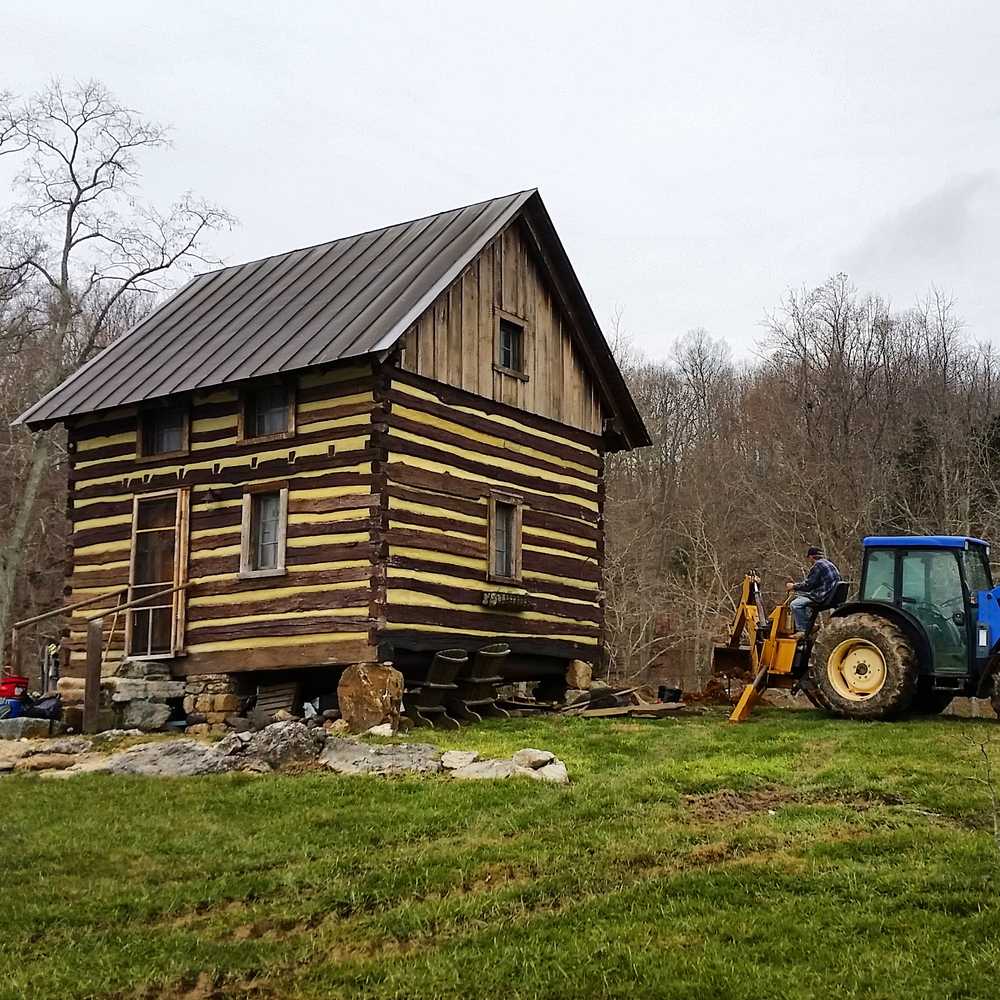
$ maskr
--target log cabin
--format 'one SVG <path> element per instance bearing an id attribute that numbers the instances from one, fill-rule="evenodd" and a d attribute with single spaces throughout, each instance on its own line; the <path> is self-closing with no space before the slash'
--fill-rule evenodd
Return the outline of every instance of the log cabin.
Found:
<path id="1" fill-rule="evenodd" d="M 537 190 L 528 191 L 199 275 L 18 419 L 33 430 L 64 423 L 68 435 L 69 469 L 66 603 L 94 602 L 67 622 L 63 672 L 80 676 L 85 660 L 85 615 L 103 610 L 109 671 L 126 659 L 163 659 L 173 676 L 319 670 L 375 661 L 406 666 L 442 649 L 507 642 L 524 676 L 600 659 L 603 627 L 604 455 L 650 443 L 646 430 Z M 131 600 L 158 595 L 118 615 L 123 593 Z"/>

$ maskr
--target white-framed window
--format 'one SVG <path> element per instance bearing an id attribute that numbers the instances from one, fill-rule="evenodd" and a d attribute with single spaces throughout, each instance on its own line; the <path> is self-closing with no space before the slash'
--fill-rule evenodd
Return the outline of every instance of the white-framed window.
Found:
<path id="1" fill-rule="evenodd" d="M 284 575 L 286 571 L 285 559 L 286 550 L 288 493 L 287 486 L 267 485 L 254 488 L 244 494 L 242 512 L 240 578 Z"/>

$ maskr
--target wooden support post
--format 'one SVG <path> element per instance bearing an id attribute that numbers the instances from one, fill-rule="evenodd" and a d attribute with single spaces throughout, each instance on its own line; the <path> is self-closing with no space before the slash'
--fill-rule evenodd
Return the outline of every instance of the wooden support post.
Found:
<path id="1" fill-rule="evenodd" d="M 85 687 L 83 717 L 83 732 L 87 734 L 97 733 L 100 699 L 101 671 L 103 657 L 103 618 L 89 620 L 87 632 Z"/>
<path id="2" fill-rule="evenodd" d="M 16 675 L 21 675 L 21 653 L 20 630 L 15 627 L 12 631 L 11 635 L 10 658 L 11 674 Z"/>

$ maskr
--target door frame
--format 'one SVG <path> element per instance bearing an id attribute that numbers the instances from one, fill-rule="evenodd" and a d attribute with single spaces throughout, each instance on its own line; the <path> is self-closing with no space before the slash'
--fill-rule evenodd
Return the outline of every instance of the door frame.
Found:
<path id="1" fill-rule="evenodd" d="M 189 574 L 189 532 L 191 487 L 181 487 L 173 489 L 133 495 L 132 519 L 130 540 L 128 600 L 132 601 L 135 583 L 137 523 L 139 506 L 142 502 L 168 497 L 175 497 L 173 586 L 178 587 L 188 582 Z M 171 595 L 171 648 L 169 652 L 140 655 L 131 653 L 134 609 L 126 610 L 125 631 L 125 660 L 168 659 L 185 654 L 187 591 L 180 590 Z"/>

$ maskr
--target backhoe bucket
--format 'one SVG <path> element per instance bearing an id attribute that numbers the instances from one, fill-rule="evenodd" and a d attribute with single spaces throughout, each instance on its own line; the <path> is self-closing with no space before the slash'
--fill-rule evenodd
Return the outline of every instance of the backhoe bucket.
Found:
<path id="1" fill-rule="evenodd" d="M 738 647 L 726 645 L 716 645 L 713 649 L 711 669 L 714 676 L 740 677 L 751 677 L 752 668 L 751 651 L 749 647 Z"/>

